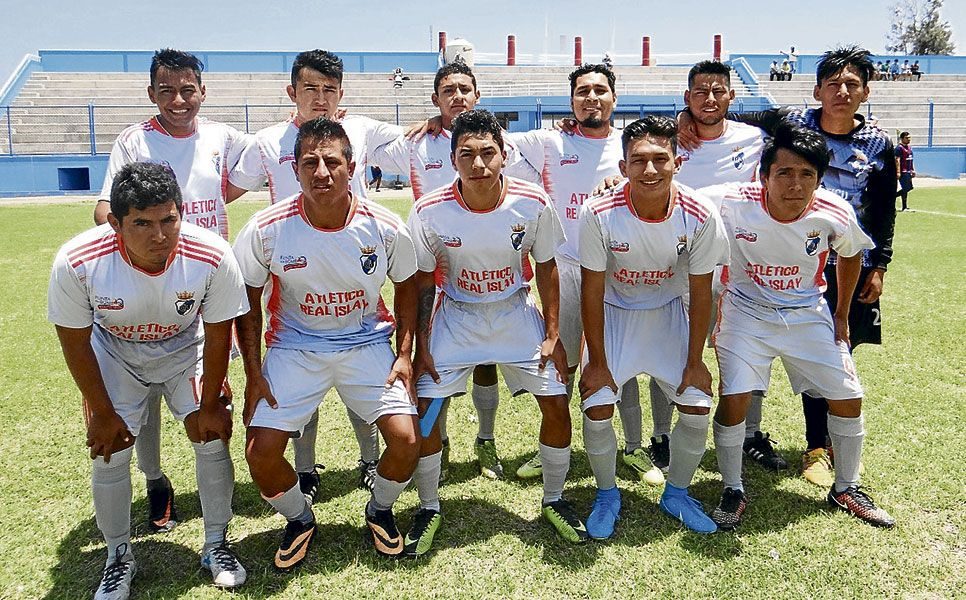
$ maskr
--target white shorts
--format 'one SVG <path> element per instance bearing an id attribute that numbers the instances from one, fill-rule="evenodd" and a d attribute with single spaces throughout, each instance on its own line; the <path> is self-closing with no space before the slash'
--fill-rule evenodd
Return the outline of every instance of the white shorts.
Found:
<path id="1" fill-rule="evenodd" d="M 513 392 L 526 391 L 538 396 L 549 396 L 567 393 L 566 389 L 552 363 L 548 362 L 544 369 L 539 368 L 540 348 L 545 336 L 544 321 L 532 298 L 526 290 L 521 290 L 506 300 L 486 303 L 467 303 L 455 301 L 443 294 L 431 321 L 430 350 L 441 383 L 436 383 L 426 374 L 417 381 L 417 393 L 424 398 L 444 398 L 466 392 L 466 383 L 477 364 L 498 364 L 508 387 Z"/>
<path id="2" fill-rule="evenodd" d="M 396 357 L 387 341 L 336 352 L 320 352 L 272 347 L 267 350 L 262 367 L 262 371 L 278 404 L 274 410 L 263 401 L 257 405 L 250 426 L 268 428 L 300 434 L 330 389 L 335 388 L 343 402 L 351 411 L 370 424 L 384 415 L 417 413 L 404 386 L 398 381 L 389 389 L 384 386 Z"/>
<path id="3" fill-rule="evenodd" d="M 680 397 L 676 394 L 687 359 L 689 329 L 683 299 L 677 298 L 662 307 L 642 310 L 626 309 L 604 303 L 604 342 L 607 364 L 616 383 L 620 386 L 640 374 L 650 375 L 672 402 L 682 405 L 709 408 L 712 403 L 712 397 L 693 387 L 688 387 Z M 582 402 L 582 410 L 595 406 L 618 403 L 620 398 L 609 388 L 605 387 Z M 588 362 L 589 358 L 585 350 L 583 363 Z"/>
<path id="4" fill-rule="evenodd" d="M 824 298 L 815 307 L 778 309 L 749 304 L 727 292 L 722 297 L 715 337 L 715 346 L 719 364 L 722 396 L 768 389 L 772 363 L 775 358 L 781 358 L 794 394 L 803 393 L 832 400 L 861 399 L 863 392 L 848 346 L 835 342 L 833 321 Z"/>
<path id="5" fill-rule="evenodd" d="M 567 354 L 568 366 L 573 369 L 579 364 L 582 351 L 583 328 L 581 316 L 581 269 L 579 264 L 558 256 L 556 260 L 559 278 L 559 337 Z"/>
<path id="6" fill-rule="evenodd" d="M 159 397 L 163 395 L 172 414 L 176 419 L 183 422 L 186 417 L 199 409 L 201 394 L 201 379 L 203 371 L 202 346 L 200 345 L 180 351 L 176 360 L 184 361 L 189 354 L 196 354 L 196 360 L 181 372 L 162 382 L 148 382 L 143 380 L 130 365 L 111 354 L 92 336 L 92 345 L 108 395 L 115 410 L 125 423 L 132 435 L 137 436 L 141 428 L 147 422 L 149 402 L 159 402 Z"/>

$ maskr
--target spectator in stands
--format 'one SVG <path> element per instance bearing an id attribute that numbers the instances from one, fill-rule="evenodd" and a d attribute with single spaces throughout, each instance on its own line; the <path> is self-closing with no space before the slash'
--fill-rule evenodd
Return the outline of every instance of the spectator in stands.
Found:
<path id="1" fill-rule="evenodd" d="M 883 65 L 882 60 L 876 62 L 872 75 L 872 79 L 877 81 L 882 79 L 881 73 Z"/>
<path id="2" fill-rule="evenodd" d="M 381 168 L 377 165 L 371 165 L 370 170 L 371 170 L 372 178 L 368 185 L 368 187 L 370 190 L 374 184 L 375 186 L 375 191 L 379 193 L 382 179 L 382 172 Z"/>
<path id="3" fill-rule="evenodd" d="M 894 81 L 898 80 L 900 75 L 900 67 L 898 59 L 894 59 L 889 69 L 890 79 Z"/>
<path id="4" fill-rule="evenodd" d="M 901 67 L 901 72 L 900 76 L 901 80 L 906 81 L 911 81 L 911 66 L 908 59 L 905 59 Z"/>
<path id="5" fill-rule="evenodd" d="M 394 89 L 402 89 L 404 80 L 408 79 L 408 77 L 404 77 L 403 70 L 401 67 L 396 67 L 393 73 L 391 78 L 393 82 Z"/>
<path id="6" fill-rule="evenodd" d="M 901 198 L 901 211 L 907 210 L 907 195 L 913 188 L 912 178 L 916 176 L 913 160 L 913 151 L 911 147 L 911 138 L 908 131 L 902 131 L 899 137 L 899 144 L 895 150 L 896 164 L 898 176 L 899 190 L 896 195 Z"/>
<path id="7" fill-rule="evenodd" d="M 770 76 L 769 74 L 770 81 L 781 80 L 783 79 L 783 77 L 777 60 L 773 60 L 770 67 Z"/>
<path id="8" fill-rule="evenodd" d="M 602 59 L 602 64 L 603 64 L 609 68 L 613 68 L 613 60 L 611 55 L 609 52 L 605 52 Z"/>
<path id="9" fill-rule="evenodd" d="M 791 74 L 797 73 L 797 61 L 798 55 L 795 50 L 795 46 L 791 46 L 789 52 L 780 51 L 780 55 L 781 54 L 786 57 L 791 69 Z M 787 80 L 791 80 L 791 76 L 789 76 Z"/>
<path id="10" fill-rule="evenodd" d="M 890 64 L 887 59 L 881 66 L 879 71 L 880 79 L 885 80 L 890 80 L 889 68 Z"/>
<path id="11" fill-rule="evenodd" d="M 787 59 L 783 59 L 781 67 L 781 75 L 780 79 L 786 81 L 791 81 L 794 71 L 789 60 Z"/>
<path id="12" fill-rule="evenodd" d="M 911 65 L 910 70 L 910 79 L 914 76 L 917 81 L 921 80 L 922 74 L 918 60 L 915 60 L 913 64 Z"/>

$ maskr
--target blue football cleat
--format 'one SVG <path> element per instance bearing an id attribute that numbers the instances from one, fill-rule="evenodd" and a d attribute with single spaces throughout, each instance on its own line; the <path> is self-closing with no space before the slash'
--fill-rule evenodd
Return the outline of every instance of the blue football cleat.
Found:
<path id="1" fill-rule="evenodd" d="M 704 511 L 702 505 L 696 500 L 688 495 L 687 488 L 678 488 L 667 482 L 659 503 L 660 508 L 666 513 L 681 522 L 686 528 L 697 533 L 708 534 L 716 532 L 717 527 Z"/>
<path id="2" fill-rule="evenodd" d="M 616 522 L 619 518 L 621 507 L 621 496 L 617 486 L 607 490 L 598 490 L 592 510 L 586 522 L 588 536 L 593 539 L 602 540 L 610 538 L 614 532 Z"/>

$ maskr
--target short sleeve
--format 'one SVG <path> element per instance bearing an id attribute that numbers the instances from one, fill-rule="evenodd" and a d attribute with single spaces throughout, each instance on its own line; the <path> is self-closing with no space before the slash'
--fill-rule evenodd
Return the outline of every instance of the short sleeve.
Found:
<path id="1" fill-rule="evenodd" d="M 400 221 L 398 227 L 387 241 L 388 269 L 388 278 L 396 283 L 404 281 L 413 275 L 417 269 L 417 258 L 412 236 L 407 226 Z"/>
<path id="2" fill-rule="evenodd" d="M 262 237 L 262 233 L 258 227 L 256 215 L 243 228 L 239 233 L 233 247 L 233 252 L 236 259 L 245 284 L 255 288 L 264 286 L 269 281 L 272 250 L 267 247 Z"/>
<path id="3" fill-rule="evenodd" d="M 532 130 L 534 131 L 509 133 L 505 136 L 507 141 L 511 144 L 524 160 L 539 174 L 545 166 L 546 154 L 544 146 L 544 138 L 547 133 L 542 130 Z"/>
<path id="4" fill-rule="evenodd" d="M 202 317 L 205 323 L 217 323 L 229 320 L 249 312 L 249 306 L 243 278 L 237 261 L 232 251 L 226 251 L 219 265 L 209 283 L 205 297 L 202 302 Z"/>
<path id="5" fill-rule="evenodd" d="M 367 135 L 366 139 L 367 149 L 367 158 L 370 163 L 378 164 L 373 158 L 374 149 L 392 142 L 403 135 L 403 128 L 397 125 L 392 125 L 372 119 L 368 119 Z"/>
<path id="6" fill-rule="evenodd" d="M 507 136 L 505 147 L 507 155 L 506 164 L 502 172 L 508 176 L 538 184 L 542 184 L 540 173 L 524 156 L 517 148 L 514 142 Z"/>
<path id="7" fill-rule="evenodd" d="M 110 194 L 114 178 L 124 165 L 134 161 L 133 157 L 130 156 L 119 137 L 113 144 L 108 163 L 101 192 L 97 199 L 106 201 L 110 201 Z"/>
<path id="8" fill-rule="evenodd" d="M 406 137 L 401 135 L 392 141 L 374 148 L 370 153 L 370 162 L 379 166 L 384 170 L 393 173 L 407 175 L 409 174 L 411 153 L 413 149 L 412 144 Z"/>
<path id="9" fill-rule="evenodd" d="M 730 246 L 720 214 L 714 210 L 696 231 L 691 241 L 689 249 L 689 274 L 700 275 L 711 273 L 716 266 L 728 264 L 730 260 Z"/>
<path id="10" fill-rule="evenodd" d="M 552 202 L 549 198 L 545 198 L 546 203 L 538 218 L 535 236 L 536 238 L 530 252 L 536 262 L 541 263 L 547 262 L 554 257 L 557 249 L 566 239 L 563 228 Z"/>
<path id="11" fill-rule="evenodd" d="M 243 149 L 239 158 L 229 175 L 229 180 L 232 184 L 249 191 L 257 190 L 264 184 L 267 177 L 262 149 L 258 140 L 255 136 L 250 136 L 246 145 Z"/>
<path id="12" fill-rule="evenodd" d="M 411 212 L 408 221 L 408 227 L 411 235 L 417 261 L 417 266 L 420 271 L 427 272 L 434 272 L 437 265 L 437 259 L 435 254 L 432 249 L 433 247 L 429 240 L 422 220 L 414 207 Z"/>
<path id="13" fill-rule="evenodd" d="M 581 210 L 581 215 L 579 221 L 579 237 L 578 242 L 580 266 L 596 272 L 604 272 L 607 266 L 608 250 L 604 240 L 603 230 L 598 216 L 585 205 Z"/>
<path id="14" fill-rule="evenodd" d="M 851 257 L 867 249 L 874 249 L 875 245 L 870 237 L 864 233 L 858 223 L 852 206 L 843 202 L 840 206 L 848 212 L 848 220 L 846 224 L 842 225 L 836 222 L 835 231 L 830 238 L 829 245 L 836 253 L 843 257 Z"/>
<path id="15" fill-rule="evenodd" d="M 50 277 L 48 289 L 48 320 L 53 324 L 69 328 L 80 329 L 93 325 L 93 310 L 87 289 L 75 270 L 67 260 L 66 252 L 62 249 L 56 257 Z"/>

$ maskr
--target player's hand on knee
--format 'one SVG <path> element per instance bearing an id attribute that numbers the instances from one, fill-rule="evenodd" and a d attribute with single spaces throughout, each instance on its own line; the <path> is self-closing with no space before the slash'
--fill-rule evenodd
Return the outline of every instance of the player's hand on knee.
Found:
<path id="1" fill-rule="evenodd" d="M 848 318 L 840 315 L 833 315 L 834 336 L 835 342 L 844 344 L 847 348 L 851 348 L 849 324 L 848 322 Z"/>
<path id="2" fill-rule="evenodd" d="M 243 412 L 243 424 L 248 428 L 258 403 L 264 401 L 273 409 L 277 408 L 277 402 L 271 391 L 270 387 L 266 379 L 261 375 L 247 378 L 245 393 L 245 406 Z"/>
<path id="3" fill-rule="evenodd" d="M 625 181 L 624 177 L 620 175 L 615 175 L 606 177 L 594 188 L 591 194 L 593 196 L 601 195 L 614 188 Z"/>
<path id="4" fill-rule="evenodd" d="M 92 459 L 103 455 L 105 462 L 109 463 L 111 455 L 117 442 L 129 443 L 133 437 L 123 420 L 113 409 L 107 412 L 90 412 L 87 427 L 87 445 L 90 449 L 90 455 Z"/>
<path id="5" fill-rule="evenodd" d="M 677 144 L 683 149 L 689 151 L 695 150 L 701 146 L 701 141 L 694 128 L 694 123 L 693 118 L 688 111 L 683 111 L 677 114 L 678 131 Z"/>
<path id="6" fill-rule="evenodd" d="M 688 387 L 693 387 L 701 391 L 709 396 L 713 396 L 712 389 L 712 377 L 710 372 L 702 360 L 694 364 L 690 364 L 686 365 L 682 375 L 681 383 L 675 392 L 678 396 L 682 395 Z"/>
<path id="7" fill-rule="evenodd" d="M 568 381 L 569 373 L 568 362 L 565 350 L 562 343 L 558 337 L 545 339 L 541 345 L 541 357 L 539 365 L 540 370 L 544 370 L 548 361 L 552 362 L 558 374 L 558 380 L 565 385 Z"/>
<path id="8" fill-rule="evenodd" d="M 411 401 L 415 404 L 417 400 L 414 386 L 415 386 L 413 366 L 411 359 L 406 355 L 400 355 L 395 360 L 385 383 L 386 390 L 391 388 L 397 380 L 403 385 L 410 396 Z"/>
<path id="9" fill-rule="evenodd" d="M 200 442 L 206 442 L 218 438 L 227 444 L 230 440 L 232 433 L 232 419 L 231 412 L 225 404 L 220 401 L 208 402 L 203 402 L 198 414 L 197 426 Z"/>
<path id="10" fill-rule="evenodd" d="M 581 400 L 585 400 L 604 387 L 609 387 L 617 395 L 619 388 L 614 379 L 612 374 L 606 365 L 596 365 L 589 362 L 582 370 L 578 385 L 578 389 L 580 393 Z"/>
<path id="11" fill-rule="evenodd" d="M 418 381 L 423 375 L 429 375 L 435 383 L 439 384 L 441 380 L 435 368 L 434 360 L 431 354 L 427 351 L 417 351 L 415 355 L 413 366 L 413 378 L 414 382 Z"/>
<path id="12" fill-rule="evenodd" d="M 862 288 L 858 297 L 858 301 L 863 303 L 870 304 L 878 300 L 882 293 L 883 285 L 883 271 L 876 269 L 872 269 L 865 279 Z"/>

